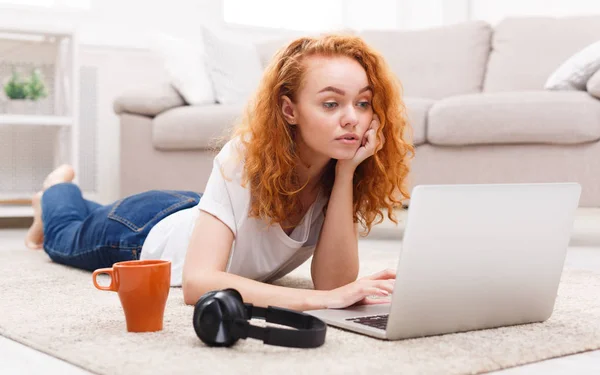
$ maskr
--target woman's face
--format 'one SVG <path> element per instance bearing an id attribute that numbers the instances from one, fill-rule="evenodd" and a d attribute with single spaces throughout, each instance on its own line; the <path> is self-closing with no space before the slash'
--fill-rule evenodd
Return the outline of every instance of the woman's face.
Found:
<path id="1" fill-rule="evenodd" d="M 365 71 L 361 65 L 352 58 L 340 56 L 336 57 L 310 56 L 304 60 L 306 72 L 302 87 L 297 94 L 296 102 L 292 103 L 290 99 L 284 96 L 282 106 L 283 113 L 288 123 L 298 127 L 296 142 L 302 156 L 313 162 L 320 160 L 327 162 L 331 159 L 352 159 L 360 146 L 364 136 L 370 125 L 373 117 L 373 112 L 371 104 L 373 94 Z"/>

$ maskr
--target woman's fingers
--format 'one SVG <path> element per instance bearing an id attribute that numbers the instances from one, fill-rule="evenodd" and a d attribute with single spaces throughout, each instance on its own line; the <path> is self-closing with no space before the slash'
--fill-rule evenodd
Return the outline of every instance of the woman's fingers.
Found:
<path id="1" fill-rule="evenodd" d="M 360 303 L 366 305 L 382 304 L 386 304 L 391 303 L 391 299 L 390 297 L 380 298 L 367 297 Z"/>
<path id="2" fill-rule="evenodd" d="M 385 142 L 385 137 L 381 134 L 380 134 L 378 143 L 376 139 L 377 137 L 377 132 L 380 126 L 379 118 L 376 113 L 374 115 L 369 129 L 367 132 L 368 137 L 365 137 L 365 145 L 370 145 L 371 150 L 375 153 L 382 149 Z"/>
<path id="3" fill-rule="evenodd" d="M 367 144 L 373 148 L 374 148 L 375 144 L 376 133 L 376 129 L 373 128 L 369 130 L 368 140 Z"/>
<path id="4" fill-rule="evenodd" d="M 374 112 L 372 120 L 372 124 L 377 124 L 378 126 L 379 122 L 379 118 L 377 114 L 375 113 Z"/>
<path id="5" fill-rule="evenodd" d="M 384 301 L 370 301 L 368 297 L 388 297 L 393 293 L 395 281 L 393 270 L 385 270 L 370 276 L 372 278 L 363 278 L 339 288 L 330 291 L 327 303 L 327 308 L 343 308 L 355 304 L 360 304 L 364 302 L 369 303 L 387 303 Z"/>
<path id="6" fill-rule="evenodd" d="M 396 275 L 396 271 L 393 269 L 389 268 L 384 270 L 383 270 L 374 274 L 364 277 L 364 279 L 376 280 L 383 279 L 395 279 Z"/>
<path id="7" fill-rule="evenodd" d="M 380 141 L 376 151 L 380 151 L 383 147 L 385 143 L 385 137 L 382 132 L 382 134 L 380 136 Z"/>
<path id="8" fill-rule="evenodd" d="M 375 130 L 371 128 L 369 128 L 366 132 L 362 140 L 361 146 L 364 147 L 369 150 L 374 149 L 374 146 Z"/>
<path id="9" fill-rule="evenodd" d="M 395 281 L 394 279 L 391 279 L 387 280 L 377 280 L 376 283 L 376 287 L 386 291 L 391 294 L 393 292 L 394 288 Z"/>
<path id="10" fill-rule="evenodd" d="M 362 294 L 362 297 L 357 304 L 381 304 L 391 302 L 390 297 L 393 292 L 393 280 L 375 280 L 371 282 L 378 283 L 374 286 L 366 287 L 361 290 Z"/>
<path id="11" fill-rule="evenodd" d="M 370 134 L 370 129 L 371 131 L 370 127 L 365 133 L 362 139 L 361 146 L 362 147 L 364 147 L 368 142 Z"/>
<path id="12" fill-rule="evenodd" d="M 392 292 L 385 289 L 387 288 L 376 287 L 378 286 L 373 286 L 371 287 L 366 287 L 361 290 L 361 293 L 363 298 L 369 296 L 387 296 Z"/>
<path id="13" fill-rule="evenodd" d="M 388 280 L 366 280 L 362 282 L 362 286 L 358 291 L 362 296 L 375 295 L 385 295 L 393 293 L 395 280 L 392 279 Z"/>

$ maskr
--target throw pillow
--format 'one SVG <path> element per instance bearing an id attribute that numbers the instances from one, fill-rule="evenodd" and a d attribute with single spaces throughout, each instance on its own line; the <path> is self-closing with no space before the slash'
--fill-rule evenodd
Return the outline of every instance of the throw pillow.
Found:
<path id="1" fill-rule="evenodd" d="M 600 40 L 581 50 L 567 60 L 549 77 L 545 85 L 545 89 L 556 90 L 584 90 L 588 80 L 600 67 Z"/>
<path id="2" fill-rule="evenodd" d="M 227 40 L 217 36 L 207 28 L 203 27 L 202 31 L 205 51 L 205 57 L 208 69 L 214 88 L 217 102 L 224 104 L 245 103 L 258 87 L 262 74 L 262 68 L 259 55 L 254 44 L 244 44 Z"/>
<path id="3" fill-rule="evenodd" d="M 600 70 L 599 70 L 588 80 L 587 85 L 587 89 L 588 93 L 597 98 L 600 99 Z"/>
<path id="4" fill-rule="evenodd" d="M 213 87 L 203 57 L 203 49 L 201 43 L 195 44 L 189 41 L 163 34 L 156 34 L 154 37 L 153 50 L 162 57 L 163 63 L 172 85 L 184 99 L 189 104 L 196 105 L 211 104 L 215 104 L 215 97 Z"/>

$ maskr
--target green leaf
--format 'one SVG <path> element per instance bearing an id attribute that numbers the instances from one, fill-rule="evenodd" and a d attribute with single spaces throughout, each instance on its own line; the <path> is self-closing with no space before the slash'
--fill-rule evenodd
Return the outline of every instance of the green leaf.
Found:
<path id="1" fill-rule="evenodd" d="M 43 79 L 39 70 L 38 69 L 34 69 L 30 78 L 26 83 L 25 90 L 27 98 L 35 101 L 44 98 L 48 95 Z"/>
<path id="2" fill-rule="evenodd" d="M 21 77 L 17 71 L 13 70 L 12 76 L 8 82 L 4 86 L 4 90 L 8 98 L 13 99 L 27 99 L 27 94 L 26 83 Z"/>

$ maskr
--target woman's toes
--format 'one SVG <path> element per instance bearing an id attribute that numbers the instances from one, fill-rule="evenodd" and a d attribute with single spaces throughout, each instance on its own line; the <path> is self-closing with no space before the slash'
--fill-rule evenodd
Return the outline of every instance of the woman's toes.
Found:
<path id="1" fill-rule="evenodd" d="M 43 246 L 43 242 L 44 238 L 43 233 L 43 227 L 41 207 L 41 202 L 42 192 L 37 192 L 32 198 L 32 206 L 34 211 L 34 215 L 33 222 L 27 233 L 25 240 L 25 244 L 28 248 L 33 249 L 41 249 Z"/>
<path id="2" fill-rule="evenodd" d="M 57 168 L 48 175 L 44 181 L 43 185 L 43 189 L 45 190 L 54 185 L 60 183 L 66 182 L 70 182 L 74 180 L 75 174 L 73 167 L 67 164 L 63 164 Z"/>

